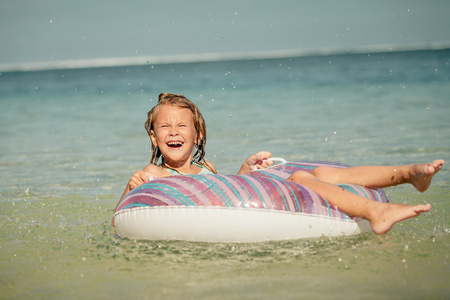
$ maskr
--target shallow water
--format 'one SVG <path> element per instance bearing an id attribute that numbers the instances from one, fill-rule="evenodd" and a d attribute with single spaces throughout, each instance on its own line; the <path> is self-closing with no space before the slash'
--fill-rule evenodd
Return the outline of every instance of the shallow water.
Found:
<path id="1" fill-rule="evenodd" d="M 110 218 L 112 212 L 111 203 L 116 197 L 105 197 L 95 200 L 74 196 L 61 199 L 47 199 L 43 201 L 24 200 L 2 205 L 2 212 L 7 218 L 3 219 L 1 244 L 2 254 L 2 298 L 95 298 L 184 299 L 188 298 L 213 299 L 270 299 L 276 297 L 291 299 L 302 297 L 321 299 L 344 297 L 352 299 L 403 299 L 448 298 L 448 249 L 450 241 L 448 237 L 448 216 L 444 213 L 449 209 L 448 204 L 442 207 L 443 211 L 436 210 L 416 220 L 404 222 L 392 232 L 383 236 L 368 234 L 350 237 L 313 239 L 245 244 L 216 244 L 173 241 L 131 241 L 118 238 L 111 233 Z M 441 192 L 435 189 L 428 200 L 435 204 Z M 421 201 L 412 197 L 411 201 Z"/>
<path id="2" fill-rule="evenodd" d="M 430 202 L 433 210 L 415 219 L 402 222 L 386 235 L 363 234 L 358 236 L 244 244 L 215 244 L 174 241 L 132 241 L 115 237 L 110 224 L 113 210 L 130 175 L 149 161 L 149 141 L 143 126 L 147 112 L 155 103 L 158 94 L 163 91 L 183 93 L 199 105 L 208 125 L 207 156 L 222 173 L 235 173 L 247 155 L 264 149 L 292 161 L 311 160 L 337 161 L 353 165 L 427 162 L 439 157 L 448 160 L 450 128 L 449 78 L 450 74 L 448 51 L 335 56 L 256 61 L 166 65 L 137 67 L 14 73 L 0 74 L 0 114 L 1 118 L 0 171 L 2 181 L 0 185 L 0 298 L 68 298 L 211 299 L 336 298 L 365 299 L 444 299 L 450 297 L 449 280 L 449 173 L 446 167 L 435 177 L 432 187 L 424 194 L 417 193 L 410 185 L 386 189 L 392 202 L 412 204 Z"/>

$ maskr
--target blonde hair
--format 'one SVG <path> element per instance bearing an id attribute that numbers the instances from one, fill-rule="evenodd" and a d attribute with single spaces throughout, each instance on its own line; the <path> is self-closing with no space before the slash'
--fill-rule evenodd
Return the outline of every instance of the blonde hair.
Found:
<path id="1" fill-rule="evenodd" d="M 195 129 L 198 137 L 202 137 L 200 141 L 196 141 L 196 151 L 193 156 L 192 160 L 196 163 L 205 167 L 212 172 L 215 173 L 205 162 L 206 129 L 206 123 L 200 111 L 196 105 L 184 96 L 179 94 L 161 93 L 159 96 L 158 104 L 151 109 L 148 113 L 148 117 L 145 123 L 145 128 L 151 138 L 151 131 L 154 130 L 154 123 L 159 112 L 162 106 L 170 104 L 180 108 L 184 108 L 188 109 L 192 112 Z M 165 163 L 164 157 L 158 147 L 151 143 L 152 150 L 150 163 L 157 165 L 160 158 L 162 163 L 158 164 L 163 167 L 169 168 Z"/>

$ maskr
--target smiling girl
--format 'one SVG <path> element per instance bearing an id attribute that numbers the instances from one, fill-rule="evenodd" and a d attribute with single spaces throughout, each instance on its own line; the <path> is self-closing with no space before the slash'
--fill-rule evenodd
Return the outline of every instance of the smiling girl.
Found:
<path id="1" fill-rule="evenodd" d="M 150 179 L 175 175 L 198 174 L 210 174 L 217 173 L 213 164 L 209 162 L 205 161 L 206 127 L 204 119 L 197 106 L 182 95 L 178 95 L 166 93 L 159 94 L 159 103 L 149 111 L 145 127 L 150 137 L 152 145 L 152 150 L 150 162 L 145 168 L 134 173 L 129 181 L 121 198 L 130 191 L 136 187 L 146 182 Z"/>
<path id="2" fill-rule="evenodd" d="M 339 183 L 360 185 L 371 188 L 383 188 L 405 183 L 410 183 L 420 192 L 427 190 L 434 175 L 442 169 L 444 160 L 436 160 L 428 164 L 420 164 L 397 166 L 363 166 L 340 169 L 325 167 L 316 168 L 310 173 L 302 171 L 296 172 L 290 176 L 287 180 L 306 186 L 325 198 L 333 205 L 350 215 L 367 219 L 370 223 L 374 232 L 378 234 L 388 232 L 394 224 L 403 220 L 417 216 L 431 209 L 429 204 L 419 205 L 407 205 L 376 202 L 344 190 L 335 184 Z M 205 160 L 206 128 L 204 119 L 196 105 L 182 95 L 163 93 L 159 97 L 159 103 L 149 111 L 145 127 L 150 137 L 152 145 L 152 152 L 149 165 L 133 174 L 126 187 L 121 199 L 134 188 L 156 178 L 177 175 L 210 174 L 217 174 L 216 169 L 212 163 Z M 253 155 L 246 159 L 239 170 L 238 175 L 244 174 L 257 168 L 266 168 L 274 162 L 268 160 L 272 154 L 264 151 Z"/>

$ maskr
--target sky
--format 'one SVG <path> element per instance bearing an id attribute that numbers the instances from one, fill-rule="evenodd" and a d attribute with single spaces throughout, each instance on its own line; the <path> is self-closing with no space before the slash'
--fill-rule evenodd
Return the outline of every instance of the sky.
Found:
<path id="1" fill-rule="evenodd" d="M 0 0 L 0 65 L 9 65 L 42 62 L 54 62 L 106 58 L 123 58 L 153 56 L 201 55 L 211 53 L 246 53 L 283 50 L 302 51 L 323 49 L 369 47 L 387 45 L 420 47 L 434 43 L 450 45 L 450 1 L 446 0 L 381 0 L 377 1 L 355 0 L 318 0 L 314 1 L 292 0 L 190 0 L 175 1 L 103 0 Z"/>

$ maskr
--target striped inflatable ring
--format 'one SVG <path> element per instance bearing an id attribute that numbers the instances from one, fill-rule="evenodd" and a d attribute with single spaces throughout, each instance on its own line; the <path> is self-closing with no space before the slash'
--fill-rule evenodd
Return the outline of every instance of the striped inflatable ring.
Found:
<path id="1" fill-rule="evenodd" d="M 371 230 L 369 223 L 363 219 L 351 217 L 332 205 L 325 199 L 306 187 L 286 180 L 293 172 L 301 170 L 309 172 L 319 166 L 329 166 L 343 169 L 348 166 L 336 163 L 324 162 L 288 162 L 242 175 L 196 175 L 167 177 L 153 180 L 134 189 L 119 202 L 113 216 L 116 234 L 121 237 L 130 239 L 203 241 L 208 242 L 251 242 L 295 239 L 328 236 L 354 235 Z M 389 202 L 382 189 L 371 189 L 354 185 L 339 185 L 354 193 L 379 202 Z"/>

